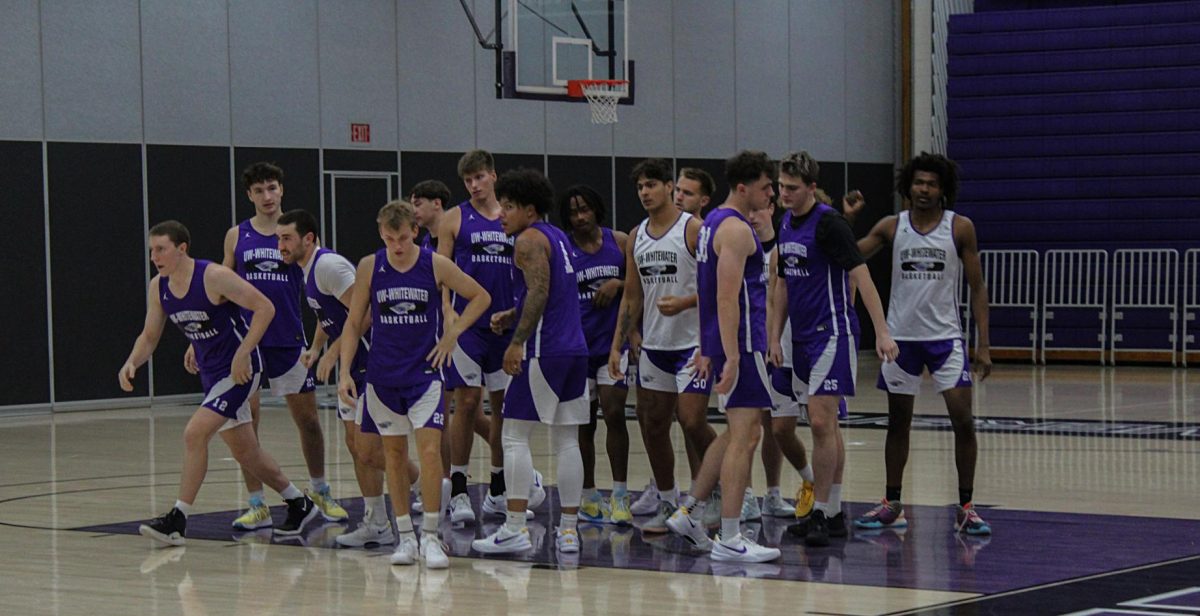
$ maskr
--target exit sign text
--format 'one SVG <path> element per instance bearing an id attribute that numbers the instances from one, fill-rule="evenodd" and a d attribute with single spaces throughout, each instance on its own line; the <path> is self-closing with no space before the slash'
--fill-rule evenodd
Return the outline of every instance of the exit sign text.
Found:
<path id="1" fill-rule="evenodd" d="M 351 143 L 370 143 L 370 125 L 366 123 L 351 123 L 350 128 Z"/>

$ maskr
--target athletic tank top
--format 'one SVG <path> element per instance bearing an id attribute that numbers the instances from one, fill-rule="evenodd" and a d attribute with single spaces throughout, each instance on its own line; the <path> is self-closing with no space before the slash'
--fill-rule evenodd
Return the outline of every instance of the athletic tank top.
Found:
<path id="1" fill-rule="evenodd" d="M 785 317 L 782 331 L 780 341 L 783 353 L 783 362 L 782 367 L 791 369 L 793 362 L 790 351 L 791 333 L 791 328 L 790 319 Z M 762 242 L 764 257 L 764 266 L 769 273 L 771 255 L 778 243 L 778 233 L 775 238 L 767 242 Z"/>
<path id="2" fill-rule="evenodd" d="M 247 334 L 248 326 L 238 305 L 229 301 L 214 305 L 208 298 L 204 281 L 204 274 L 211 261 L 195 259 L 192 277 L 186 294 L 180 299 L 169 290 L 169 277 L 159 277 L 160 302 L 165 315 L 184 335 L 192 343 L 203 380 L 211 383 L 229 375 L 231 363 L 236 352 Z M 252 370 L 257 372 L 261 369 L 257 349 L 251 356 Z"/>
<path id="3" fill-rule="evenodd" d="M 331 340 L 339 338 L 342 334 L 348 314 L 348 310 L 338 297 L 320 291 L 317 284 L 316 273 L 319 261 L 323 258 L 345 260 L 345 258 L 333 251 L 322 247 L 317 249 L 311 259 L 305 281 L 306 296 L 308 305 L 315 313 L 320 326 Z M 369 349 L 370 329 L 360 339 L 351 373 L 356 374 L 365 369 Z"/>
<path id="4" fill-rule="evenodd" d="M 275 315 L 259 345 L 269 347 L 293 347 L 306 345 L 300 309 L 300 297 L 303 292 L 303 275 L 298 265 L 285 263 L 280 255 L 276 236 L 259 233 L 248 219 L 238 225 L 238 238 L 234 251 L 236 272 L 267 297 L 275 307 Z M 243 316 L 248 322 L 252 315 L 247 311 L 243 311 Z"/>
<path id="5" fill-rule="evenodd" d="M 778 240 L 781 263 L 781 272 L 787 285 L 789 318 L 791 322 L 793 341 L 804 341 L 827 335 L 858 335 L 858 323 L 853 304 L 850 300 L 849 279 L 848 273 L 842 267 L 828 259 L 817 243 L 816 232 L 821 217 L 834 210 L 827 204 L 817 204 L 808 214 L 798 221 L 797 228 L 792 226 L 793 214 L 789 210 L 783 217 Z"/>
<path id="6" fill-rule="evenodd" d="M 662 237 L 655 238 L 648 231 L 649 218 L 638 227 L 634 250 L 634 258 L 643 289 L 642 347 L 653 350 L 680 350 L 693 348 L 699 344 L 699 317 L 696 308 L 689 308 L 674 316 L 665 316 L 658 310 L 657 301 L 664 296 L 687 296 L 697 293 L 696 259 L 688 248 L 686 240 L 686 226 L 692 215 L 681 212 L 677 220 Z"/>
<path id="7" fill-rule="evenodd" d="M 381 249 L 375 253 L 375 262 L 370 286 L 372 319 L 371 351 L 367 362 L 367 378 L 369 382 L 392 387 L 407 387 L 423 385 L 441 378 L 440 373 L 432 368 L 426 356 L 436 345 L 440 331 L 441 299 L 433 268 L 433 252 L 421 248 L 414 265 L 407 272 L 399 272 L 387 261 L 387 249 Z"/>
<path id="8" fill-rule="evenodd" d="M 464 272 L 479 283 L 491 295 L 492 303 L 479 319 L 473 324 L 473 328 L 485 330 L 490 336 L 490 320 L 493 313 L 512 308 L 513 289 L 512 285 L 513 239 L 505 234 L 499 220 L 490 220 L 481 215 L 468 200 L 459 205 L 462 222 L 453 247 L 453 260 Z M 461 313 L 469 301 L 456 295 L 453 299 L 454 310 Z"/>
<path id="9" fill-rule="evenodd" d="M 912 226 L 908 210 L 899 214 L 893 243 L 892 284 L 887 320 L 889 330 L 895 340 L 937 340 L 963 338 L 959 317 L 960 281 L 962 267 L 953 236 L 954 211 L 945 210 L 937 227 L 924 236 Z"/>
<path id="10" fill-rule="evenodd" d="M 702 355 L 709 357 L 725 357 L 718 321 L 717 302 L 718 298 L 717 275 L 719 257 L 713 248 L 716 231 L 725 220 L 734 219 L 749 227 L 749 222 L 735 209 L 721 206 L 708 214 L 700 230 L 697 252 L 700 332 L 700 344 Z M 755 235 L 755 252 L 746 258 L 743 271 L 743 279 L 737 300 L 738 310 L 738 353 L 766 352 L 766 293 L 767 271 L 764 267 L 763 252 L 761 244 Z"/>
<path id="11" fill-rule="evenodd" d="M 581 327 L 576 280 L 570 257 L 570 243 L 564 232 L 549 223 L 538 221 L 530 226 L 545 235 L 550 244 L 548 294 L 544 311 L 532 334 L 526 342 L 526 358 L 545 357 L 582 356 L 588 355 L 588 348 Z M 521 318 L 528 290 L 525 282 L 524 273 L 514 265 L 512 271 L 516 324 Z"/>
<path id="12" fill-rule="evenodd" d="M 587 253 L 576 244 L 573 235 L 567 234 L 571 250 L 571 259 L 577 285 L 581 326 L 587 342 L 589 355 L 608 355 L 615 330 L 622 291 L 618 292 L 609 305 L 603 308 L 596 307 L 593 302 L 596 290 L 611 279 L 621 280 L 625 277 L 626 261 L 611 229 L 601 227 L 601 246 L 596 253 Z"/>

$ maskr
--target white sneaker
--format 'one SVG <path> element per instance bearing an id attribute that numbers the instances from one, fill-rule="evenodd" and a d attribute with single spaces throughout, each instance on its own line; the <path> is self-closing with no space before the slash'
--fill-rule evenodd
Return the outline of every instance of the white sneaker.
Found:
<path id="1" fill-rule="evenodd" d="M 352 532 L 339 535 L 335 538 L 336 543 L 344 547 L 359 548 L 371 544 L 385 545 L 395 543 L 395 537 L 390 524 L 376 525 L 363 520 Z"/>
<path id="2" fill-rule="evenodd" d="M 565 553 L 578 553 L 580 550 L 580 539 L 576 529 L 568 529 L 560 528 L 556 534 L 556 544 L 558 551 Z"/>
<path id="3" fill-rule="evenodd" d="M 528 498 L 527 509 L 535 509 L 545 501 L 546 493 L 543 483 L 543 477 L 541 473 L 535 470 L 533 481 Z"/>
<path id="4" fill-rule="evenodd" d="M 636 501 L 634 501 L 630 507 L 631 513 L 636 516 L 654 515 L 658 510 L 659 493 L 653 478 L 646 486 Z"/>
<path id="5" fill-rule="evenodd" d="M 723 561 L 757 563 L 772 561 L 781 557 L 780 549 L 764 547 L 747 540 L 740 533 L 728 540 L 721 538 L 713 543 L 710 554 L 710 558 L 715 561 Z"/>
<path id="6" fill-rule="evenodd" d="M 509 531 L 506 525 L 501 525 L 495 533 L 481 539 L 473 540 L 472 547 L 475 551 L 485 554 L 497 554 L 521 552 L 532 549 L 532 545 L 527 528 L 523 528 L 518 532 Z"/>
<path id="7" fill-rule="evenodd" d="M 781 494 L 775 493 L 769 493 L 763 498 L 762 507 L 762 515 L 768 517 L 791 518 L 795 516 L 795 507 L 784 501 Z"/>
<path id="8" fill-rule="evenodd" d="M 448 478 L 443 478 L 442 482 L 440 510 L 448 514 L 442 517 L 449 520 L 448 510 L 451 499 L 452 483 Z"/>
<path id="9" fill-rule="evenodd" d="M 420 554 L 421 558 L 425 563 L 426 568 L 431 569 L 444 569 L 449 567 L 449 559 L 441 542 L 434 534 L 427 538 L 423 538 L 420 544 Z"/>
<path id="10" fill-rule="evenodd" d="M 691 513 L 686 506 L 681 506 L 666 520 L 666 525 L 672 532 L 682 537 L 699 549 L 712 550 L 712 542 L 701 523 L 692 517 Z"/>
<path id="11" fill-rule="evenodd" d="M 762 511 L 759 505 L 758 500 L 751 488 L 747 488 L 744 497 L 740 517 L 740 522 L 754 521 L 761 520 L 762 516 Z"/>
<path id="12" fill-rule="evenodd" d="M 489 492 L 484 498 L 481 509 L 483 514 L 488 515 L 494 515 L 505 516 L 507 513 L 507 500 L 506 495 L 493 495 Z"/>
<path id="13" fill-rule="evenodd" d="M 448 505 L 449 513 L 449 518 L 452 523 L 459 523 L 474 522 L 476 518 L 469 495 L 464 492 L 453 497 Z"/>
<path id="14" fill-rule="evenodd" d="M 390 560 L 392 565 L 411 565 L 416 562 L 418 551 L 418 544 L 414 533 L 404 533 L 399 539 Z"/>

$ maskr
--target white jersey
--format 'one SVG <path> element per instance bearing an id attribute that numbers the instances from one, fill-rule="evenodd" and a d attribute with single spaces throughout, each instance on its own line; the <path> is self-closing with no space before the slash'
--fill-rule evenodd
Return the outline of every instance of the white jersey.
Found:
<path id="1" fill-rule="evenodd" d="M 697 294 L 697 262 L 686 243 L 686 226 L 692 215 L 683 212 L 674 224 L 661 238 L 654 238 L 648 231 L 649 218 L 638 227 L 633 255 L 643 289 L 642 348 L 654 350 L 683 350 L 699 346 L 699 320 L 697 307 L 689 308 L 674 316 L 664 316 L 657 307 L 658 300 L 665 296 L 686 296 Z"/>
<path id="2" fill-rule="evenodd" d="M 908 211 L 900 212 L 894 237 L 891 291 L 887 317 L 888 328 L 894 340 L 936 340 L 961 339 L 963 335 L 959 318 L 959 304 L 962 266 L 953 237 L 954 212 L 946 210 L 937 226 L 929 233 L 922 235 L 912 226 Z"/>

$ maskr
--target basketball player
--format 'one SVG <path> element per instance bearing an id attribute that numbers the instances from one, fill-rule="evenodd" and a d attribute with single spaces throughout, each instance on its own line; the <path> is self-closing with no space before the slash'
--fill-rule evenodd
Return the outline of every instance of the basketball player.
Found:
<path id="1" fill-rule="evenodd" d="M 739 529 L 744 492 L 748 484 L 753 456 L 761 435 L 762 415 L 773 406 L 766 366 L 766 263 L 762 248 L 747 219 L 749 212 L 768 208 L 774 189 L 775 164 L 761 151 L 743 151 L 726 161 L 726 174 L 731 193 L 725 203 L 709 213 L 700 231 L 697 254 L 701 336 L 696 362 L 700 378 L 714 377 L 719 411 L 725 414 L 728 428 L 708 447 L 702 468 L 684 504 L 668 519 L 668 527 L 698 547 L 709 550 L 714 561 L 765 562 L 779 558 L 781 550 L 760 546 L 744 538 Z M 701 515 L 719 478 L 724 490 L 720 503 L 721 529 L 717 542 L 707 538 Z"/>
<path id="2" fill-rule="evenodd" d="M 528 494 L 535 478 L 529 443 L 534 428 L 539 422 L 548 425 L 551 445 L 557 461 L 557 484 L 562 512 L 556 536 L 556 549 L 565 554 L 577 554 L 581 548 L 576 524 L 583 483 L 583 466 L 578 444 L 579 426 L 587 423 L 589 410 L 587 385 L 588 349 L 580 324 L 577 286 L 570 259 L 569 239 L 560 229 L 544 221 L 553 205 L 553 187 L 541 173 L 527 168 L 506 172 L 494 186 L 502 205 L 501 220 L 505 233 L 515 238 L 514 265 L 512 283 L 516 306 L 492 315 L 492 329 L 499 331 L 515 326 L 503 358 L 504 371 L 513 377 L 506 394 L 503 407 L 506 418 L 503 429 L 505 471 L 514 486 L 507 502 L 506 522 L 493 535 L 473 541 L 472 548 L 481 553 L 506 553 L 526 551 L 533 547 L 526 524 L 526 499 L 515 496 Z"/>
<path id="3" fill-rule="evenodd" d="M 980 263 L 976 234 L 971 220 L 952 211 L 958 187 L 957 164 L 941 155 L 922 153 L 900 169 L 895 189 L 912 204 L 908 210 L 881 219 L 858 244 L 860 251 L 869 258 L 885 245 L 892 245 L 892 285 L 887 324 L 900 345 L 900 358 L 896 364 L 883 364 L 877 387 L 888 392 L 889 421 L 885 447 L 886 489 L 882 503 L 854 521 L 856 527 L 870 529 L 907 526 L 900 498 L 903 475 L 908 456 L 914 400 L 920 389 L 922 371 L 928 369 L 945 402 L 954 431 L 959 493 L 955 531 L 972 535 L 989 535 L 991 530 L 972 505 L 977 448 L 972 410 L 971 373 L 958 314 L 958 294 L 960 275 L 965 273 L 978 332 L 975 367 L 983 380 L 991 372 L 988 294 Z"/>
<path id="4" fill-rule="evenodd" d="M 421 246 L 436 251 L 438 244 L 438 234 L 445 207 L 450 203 L 451 195 L 449 188 L 442 182 L 437 180 L 425 180 L 415 184 L 410 192 L 409 198 L 414 207 L 418 226 L 425 232 L 423 236 Z"/>
<path id="5" fill-rule="evenodd" d="M 649 217 L 631 232 L 626 271 L 638 273 L 627 277 L 609 357 L 609 372 L 614 381 L 622 376 L 621 359 L 626 340 L 630 341 L 630 361 L 638 361 L 637 413 L 659 498 L 656 515 L 642 526 L 642 533 L 657 534 L 667 533 L 666 521 L 678 506 L 679 492 L 674 476 L 674 452 L 669 432 L 676 412 L 684 433 L 701 456 L 716 435 L 707 421 L 707 407 L 712 382 L 697 375 L 689 360 L 700 342 L 696 290 L 696 247 L 701 221 L 672 205 L 673 175 L 670 162 L 662 159 L 646 159 L 637 164 L 632 172 L 640 200 Z M 693 479 L 700 470 L 698 463 L 690 468 Z M 641 337 L 637 338 L 640 323 Z"/>
<path id="6" fill-rule="evenodd" d="M 167 545 L 184 545 L 187 520 L 208 469 L 208 444 L 214 435 L 220 434 L 238 463 L 250 473 L 264 481 L 283 496 L 288 508 L 286 521 L 273 529 L 277 535 L 297 535 L 319 512 L 311 500 L 287 479 L 274 459 L 261 448 L 251 423 L 248 399 L 260 384 L 261 359 L 257 347 L 276 312 L 269 299 L 229 269 L 205 260 L 194 259 L 188 254 L 190 235 L 185 226 L 176 221 L 164 221 L 149 230 L 150 258 L 158 272 L 148 285 L 146 322 L 117 378 L 123 391 L 132 391 L 136 370 L 150 358 L 160 339 L 168 319 L 191 341 L 206 397 L 184 428 L 183 459 L 178 500 L 169 512 L 139 527 L 139 533 Z M 248 327 L 241 311 L 252 316 Z"/>
<path id="7" fill-rule="evenodd" d="M 266 296 L 276 308 L 276 315 L 260 344 L 264 376 L 269 381 L 273 395 L 284 397 L 300 436 L 301 446 L 310 477 L 309 495 L 328 521 L 347 520 L 347 512 L 331 497 L 331 489 L 324 476 L 324 438 L 318 415 L 313 376 L 302 360 L 306 345 L 300 309 L 300 297 L 303 292 L 302 273 L 297 266 L 285 264 L 279 253 L 276 235 L 277 222 L 282 213 L 284 171 L 271 163 L 256 162 L 242 172 L 242 184 L 255 208 L 254 216 L 229 229 L 225 237 L 223 265 L 236 271 Z M 272 525 L 270 513 L 263 500 L 262 482 L 244 470 L 243 475 L 249 494 L 249 510 L 234 520 L 232 524 L 236 530 L 251 530 Z M 257 432 L 260 404 L 257 390 L 250 399 L 254 428 Z M 184 364 L 194 373 L 193 349 L 189 348 Z"/>
<path id="8" fill-rule="evenodd" d="M 788 210 L 782 220 L 775 258 L 783 284 L 777 286 L 769 331 L 770 354 L 773 362 L 782 365 L 781 337 L 786 319 L 792 326 L 793 386 L 797 393 L 806 393 L 814 445 L 813 454 L 815 505 L 810 517 L 788 528 L 789 532 L 803 537 L 809 546 L 828 545 L 830 536 L 843 537 L 848 533 L 841 507 L 841 488 L 845 459 L 844 444 L 838 422 L 840 398 L 854 395 L 857 359 L 858 322 L 853 303 L 851 285 L 860 292 L 876 330 L 876 352 L 883 361 L 894 361 L 898 351 L 885 321 L 879 296 L 845 219 L 827 204 L 818 203 L 815 194 L 820 165 L 805 151 L 788 155 L 780 164 L 779 184 L 781 201 Z"/>
<path id="9" fill-rule="evenodd" d="M 589 353 L 588 377 L 591 406 L 588 423 L 580 427 L 579 439 L 584 468 L 580 519 L 585 522 L 600 523 L 606 520 L 616 525 L 630 525 L 632 521 L 627 483 L 629 439 L 625 416 L 627 389 L 624 379 L 614 380 L 608 372 L 608 356 L 617 320 L 617 314 L 626 276 L 626 260 L 627 234 L 603 226 L 606 210 L 602 197 L 590 186 L 575 184 L 558 197 L 559 215 L 569 233 L 572 266 L 576 277 L 581 322 Z M 604 502 L 595 487 L 595 435 L 598 409 L 602 412 L 607 431 L 606 444 L 614 485 L 608 502 Z"/>
<path id="10" fill-rule="evenodd" d="M 371 416 L 382 438 L 388 484 L 398 537 L 390 562 L 395 565 L 414 564 L 419 556 L 430 570 L 449 567 L 449 560 L 437 535 L 440 510 L 426 511 L 422 518 L 422 539 L 418 547 L 409 507 L 408 435 L 414 434 L 420 465 L 422 501 L 439 504 L 442 478 L 441 457 L 441 431 L 444 426 L 442 368 L 448 360 L 461 334 L 483 314 L 491 300 L 487 292 L 448 259 L 414 244 L 418 231 L 412 204 L 396 200 L 382 207 L 376 219 L 385 248 L 360 260 L 344 333 L 351 341 L 360 338 L 370 318 L 371 348 L 367 363 L 365 412 Z M 340 345 L 339 396 L 348 404 L 355 403 L 358 393 L 351 373 L 359 345 L 344 344 Z M 465 302 L 455 322 L 441 327 L 441 289 L 448 288 Z"/>
<path id="11" fill-rule="evenodd" d="M 438 227 L 438 253 L 452 259 L 469 276 L 480 283 L 492 296 L 492 304 L 475 326 L 460 337 L 451 362 L 445 371 L 447 389 L 453 392 L 454 412 L 451 422 L 451 474 L 452 492 L 450 518 L 453 523 L 473 521 L 476 517 L 467 491 L 467 471 L 475 426 L 482 421 L 481 388 L 488 390 L 491 413 L 488 439 L 491 450 L 491 481 L 482 508 L 485 514 L 506 515 L 506 490 L 501 439 L 502 427 L 502 407 L 510 377 L 503 371 L 502 360 L 509 343 L 507 334 L 499 335 L 489 329 L 491 314 L 513 307 L 512 272 L 513 238 L 505 235 L 500 222 L 501 208 L 494 191 L 497 176 L 492 155 L 485 150 L 473 150 L 460 157 L 457 171 L 471 197 L 445 213 Z M 464 299 L 444 294 L 446 321 L 450 325 L 466 303 Z M 535 475 L 530 501 L 535 508 L 544 498 L 539 475 Z"/>
<path id="12" fill-rule="evenodd" d="M 360 397 L 354 406 L 339 401 L 339 417 L 344 424 L 346 445 L 352 456 L 355 475 L 363 497 L 364 511 L 363 521 L 354 531 L 336 536 L 337 544 L 349 547 L 363 547 L 369 543 L 392 544 L 395 539 L 388 517 L 383 495 L 384 457 L 377 427 L 362 411 L 369 343 L 369 333 L 354 341 L 342 336 L 355 281 L 355 268 L 347 259 L 335 252 L 320 246 L 318 222 L 312 214 L 304 210 L 292 210 L 280 216 L 276 227 L 280 256 L 286 263 L 299 265 L 303 273 L 307 303 L 316 315 L 318 323 L 312 345 L 304 356 L 305 365 L 310 368 L 316 363 L 316 376 L 319 381 L 329 383 L 340 354 L 340 343 L 359 345 L 350 373 Z M 327 339 L 330 351 L 322 356 L 321 352 Z M 418 471 L 409 461 L 410 473 L 414 477 Z"/>
<path id="13" fill-rule="evenodd" d="M 708 206 L 715 191 L 715 183 L 710 174 L 700 168 L 686 167 L 680 169 L 674 188 L 674 205 L 680 210 L 688 213 L 695 217 L 702 218 L 702 211 Z"/>

